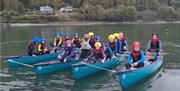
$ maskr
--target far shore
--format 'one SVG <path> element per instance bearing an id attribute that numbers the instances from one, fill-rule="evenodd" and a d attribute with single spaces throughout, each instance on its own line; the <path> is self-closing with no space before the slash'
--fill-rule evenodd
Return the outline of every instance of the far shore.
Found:
<path id="1" fill-rule="evenodd" d="M 1 25 L 6 26 L 14 27 L 19 26 L 25 26 L 23 27 L 30 26 L 84 26 L 99 25 L 116 25 L 120 24 L 121 25 L 136 24 L 172 24 L 170 23 L 175 24 L 180 24 L 180 21 L 171 21 L 173 22 L 169 21 L 171 22 L 167 21 L 154 21 L 150 22 L 148 21 L 144 21 L 128 22 L 105 22 L 101 21 L 103 22 L 99 21 L 70 21 L 66 22 L 57 22 L 41 23 L 1 23 Z"/>

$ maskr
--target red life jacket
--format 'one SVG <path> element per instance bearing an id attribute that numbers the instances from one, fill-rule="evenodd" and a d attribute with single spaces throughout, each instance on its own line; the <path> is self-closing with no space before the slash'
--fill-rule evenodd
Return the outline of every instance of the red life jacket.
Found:
<path id="1" fill-rule="evenodd" d="M 136 52 L 137 51 L 131 51 L 131 56 L 134 64 L 134 62 L 136 62 L 141 59 L 141 52 L 140 51 Z"/>
<path id="2" fill-rule="evenodd" d="M 41 49 L 45 49 L 46 47 L 46 43 L 41 43 Z"/>
<path id="3" fill-rule="evenodd" d="M 159 43 L 159 39 L 153 39 L 152 37 L 150 45 L 151 47 L 149 48 L 154 49 L 159 49 L 159 45 L 160 47 Z"/>
<path id="4" fill-rule="evenodd" d="M 65 38 L 65 41 L 70 40 L 70 38 Z"/>
<path id="5" fill-rule="evenodd" d="M 94 55 L 96 59 L 100 58 L 103 59 L 103 54 L 101 49 L 94 49 Z"/>
<path id="6" fill-rule="evenodd" d="M 116 49 L 115 48 L 115 42 L 111 42 L 113 43 L 109 43 L 112 50 Z"/>
<path id="7" fill-rule="evenodd" d="M 77 45 L 81 44 L 80 43 L 80 41 L 78 37 L 74 37 L 73 39 L 73 43 Z"/>

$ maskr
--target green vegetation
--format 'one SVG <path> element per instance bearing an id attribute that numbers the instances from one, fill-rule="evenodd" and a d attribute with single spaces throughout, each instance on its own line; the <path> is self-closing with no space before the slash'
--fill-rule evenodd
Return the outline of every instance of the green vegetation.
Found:
<path id="1" fill-rule="evenodd" d="M 76 20 L 80 21 L 84 20 L 93 21 L 115 21 L 119 22 L 124 21 L 134 21 L 138 20 L 149 21 L 162 20 L 169 21 L 180 20 L 180 0 L 0 0 L 1 4 L 1 16 L 1 20 L 5 22 L 8 20 L 8 21 L 13 22 L 39 22 L 68 21 L 72 21 Z M 54 10 L 53 14 L 40 14 L 39 7 L 45 5 L 47 5 L 52 7 Z M 67 5 L 71 5 L 74 9 L 73 12 L 67 13 L 60 13 L 59 10 L 62 6 L 63 7 Z M 33 13 L 28 14 L 30 13 L 29 12 L 35 12 Z"/>

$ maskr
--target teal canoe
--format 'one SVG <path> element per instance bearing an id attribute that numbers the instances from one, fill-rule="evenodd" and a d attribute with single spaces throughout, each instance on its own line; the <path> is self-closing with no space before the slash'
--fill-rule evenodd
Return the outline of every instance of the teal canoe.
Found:
<path id="1" fill-rule="evenodd" d="M 23 65 L 21 64 L 33 65 L 31 64 L 36 64 L 37 63 L 46 61 L 56 59 L 57 58 L 59 53 L 51 53 L 53 54 L 48 54 L 36 56 L 21 56 L 17 57 L 7 58 L 6 63 L 8 66 L 8 67 L 13 68 L 18 67 Z"/>
<path id="2" fill-rule="evenodd" d="M 63 63 L 58 61 L 59 60 L 57 60 L 53 62 L 42 64 L 36 65 L 34 66 L 34 70 L 36 74 L 37 75 L 41 75 L 50 73 L 63 70 L 67 68 L 68 68 L 72 67 L 70 66 L 81 61 L 83 60 L 81 59 L 76 60 L 72 59 L 73 60 L 70 60 L 66 62 Z"/>
<path id="3" fill-rule="evenodd" d="M 120 86 L 124 89 L 128 88 L 134 85 L 147 77 L 148 77 L 152 75 L 161 68 L 163 61 L 162 59 L 158 59 L 158 60 L 150 64 L 145 66 L 145 67 L 134 69 L 135 70 L 121 72 L 119 75 L 119 80 Z"/>
<path id="4" fill-rule="evenodd" d="M 118 64 L 124 60 L 124 57 L 120 57 L 118 58 L 112 59 L 105 61 L 107 62 L 101 63 L 96 63 L 88 65 L 84 64 L 85 65 L 74 65 L 72 68 L 72 72 L 74 80 L 75 79 L 81 79 L 94 74 L 98 72 L 103 70 L 104 69 L 111 69 L 118 65 Z M 103 69 L 100 69 L 101 68 Z"/>

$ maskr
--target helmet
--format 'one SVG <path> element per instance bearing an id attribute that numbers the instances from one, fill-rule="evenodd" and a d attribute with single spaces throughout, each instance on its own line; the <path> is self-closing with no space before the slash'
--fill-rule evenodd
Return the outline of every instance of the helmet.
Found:
<path id="1" fill-rule="evenodd" d="M 140 47 L 140 42 L 133 42 L 132 47 Z"/>
<path id="2" fill-rule="evenodd" d="M 70 37 L 70 34 L 69 33 L 65 33 L 65 37 Z"/>
<path id="3" fill-rule="evenodd" d="M 108 39 L 113 39 L 114 40 L 115 39 L 114 34 L 113 36 L 112 34 L 108 36 Z"/>
<path id="4" fill-rule="evenodd" d="M 101 47 L 102 46 L 100 42 L 96 42 L 95 45 L 95 47 Z"/>
<path id="5" fill-rule="evenodd" d="M 119 34 L 117 33 L 115 33 L 113 34 L 115 38 L 118 38 L 119 36 Z"/>
<path id="6" fill-rule="evenodd" d="M 101 40 L 101 36 L 96 36 L 96 40 L 100 41 Z"/>
<path id="7" fill-rule="evenodd" d="M 47 39 L 43 37 L 41 40 L 41 42 L 45 42 L 46 40 Z"/>
<path id="8" fill-rule="evenodd" d="M 94 36 L 94 33 L 93 32 L 89 32 L 88 35 L 90 36 Z"/>
<path id="9" fill-rule="evenodd" d="M 32 41 L 36 43 L 40 42 L 39 41 L 39 38 L 38 37 L 34 37 Z"/>
<path id="10" fill-rule="evenodd" d="M 60 36 L 61 33 L 60 32 L 56 32 L 56 36 Z"/>
<path id="11" fill-rule="evenodd" d="M 74 36 L 78 36 L 79 34 L 78 33 L 74 33 Z"/>

